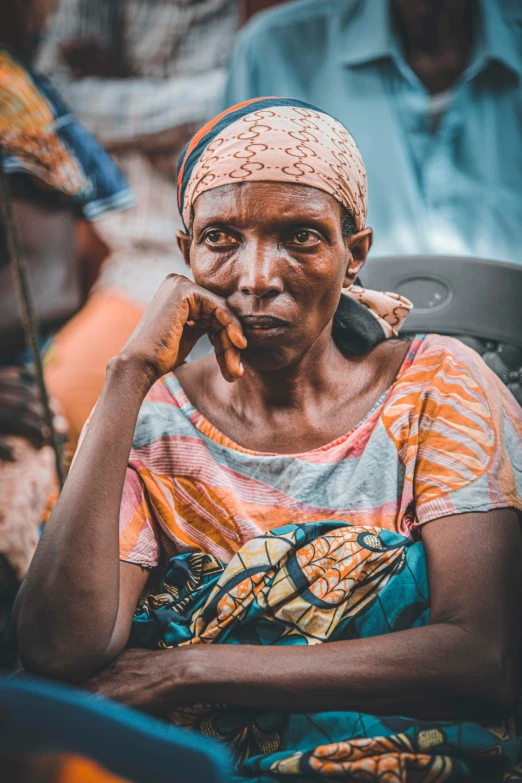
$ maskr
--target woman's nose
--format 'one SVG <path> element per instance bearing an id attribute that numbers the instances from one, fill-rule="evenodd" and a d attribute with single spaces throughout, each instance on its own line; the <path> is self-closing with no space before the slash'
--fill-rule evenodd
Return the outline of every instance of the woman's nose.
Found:
<path id="1" fill-rule="evenodd" d="M 242 293 L 260 298 L 280 294 L 284 288 L 281 272 L 282 263 L 277 253 L 267 249 L 258 248 L 249 252 L 244 253 L 238 260 L 240 266 L 239 271 L 238 289 Z"/>

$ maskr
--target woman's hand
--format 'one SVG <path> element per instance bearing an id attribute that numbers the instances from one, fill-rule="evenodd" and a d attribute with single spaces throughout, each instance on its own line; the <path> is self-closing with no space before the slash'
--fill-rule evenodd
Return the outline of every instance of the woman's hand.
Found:
<path id="1" fill-rule="evenodd" d="M 153 382 L 183 363 L 199 338 L 207 332 L 215 348 L 217 360 L 224 378 L 231 383 L 243 375 L 240 353 L 247 345 L 238 317 L 223 299 L 202 288 L 183 276 L 173 274 L 166 277 L 138 325 L 124 347 L 121 355 L 138 360 L 148 374 L 152 376 Z"/>
<path id="2" fill-rule="evenodd" d="M 180 650 L 172 649 L 155 651 L 146 649 L 136 648 L 126 650 L 106 668 L 90 677 L 83 685 L 86 689 L 140 710 L 155 713 L 160 713 L 176 704 L 187 702 L 189 698 L 189 685 L 186 665 L 191 657 L 189 649 Z"/>

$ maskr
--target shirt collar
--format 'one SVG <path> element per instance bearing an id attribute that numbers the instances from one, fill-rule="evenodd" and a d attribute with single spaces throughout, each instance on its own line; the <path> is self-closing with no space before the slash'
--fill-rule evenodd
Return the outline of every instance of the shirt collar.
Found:
<path id="1" fill-rule="evenodd" d="M 393 28 L 389 0 L 361 0 L 356 18 L 350 17 L 342 23 L 340 33 L 342 43 L 340 58 L 345 65 L 352 66 L 364 65 L 382 59 L 396 57 L 399 50 Z M 492 61 L 498 62 L 522 78 L 522 60 L 513 34 L 509 27 L 509 21 L 504 16 L 508 14 L 502 10 L 500 0 L 479 0 L 480 11 L 477 44 L 472 61 L 474 70 L 480 70 Z M 513 18 L 512 24 L 517 24 Z"/>
<path id="2" fill-rule="evenodd" d="M 497 0 L 480 0 L 480 25 L 474 61 L 478 64 L 486 64 L 493 61 L 499 63 L 522 78 L 522 58 L 512 31 L 509 27 L 517 25 L 517 20 L 508 18 L 508 12 L 502 10 L 502 3 Z"/>
<path id="3" fill-rule="evenodd" d="M 351 15 L 341 24 L 340 37 L 342 44 L 340 58 L 343 63 L 349 66 L 363 65 L 387 57 L 393 57 L 395 48 L 388 0 L 360 0 L 358 10 L 354 19 Z"/>

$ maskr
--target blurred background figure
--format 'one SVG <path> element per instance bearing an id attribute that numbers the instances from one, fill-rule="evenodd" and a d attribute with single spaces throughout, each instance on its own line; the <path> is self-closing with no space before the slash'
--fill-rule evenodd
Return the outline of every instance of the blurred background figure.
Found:
<path id="1" fill-rule="evenodd" d="M 50 83 L 30 66 L 30 61 L 38 35 L 52 6 L 50 0 L 4 0 L 0 7 L 0 146 L 7 187 L 10 192 L 14 223 L 29 272 L 41 334 L 40 352 L 50 363 L 55 352 L 53 334 L 81 308 L 86 296 L 83 272 L 76 253 L 76 228 L 80 220 L 92 220 L 132 204 L 133 196 L 122 173 L 96 140 L 78 124 Z M 17 589 L 26 572 L 37 544 L 39 527 L 56 492 L 55 459 L 48 442 L 49 434 L 32 374 L 32 354 L 27 348 L 9 257 L 7 238 L 8 227 L 0 219 L 0 666 L 12 665 L 17 650 L 9 628 L 10 611 Z M 62 415 L 56 415 L 54 425 L 64 438 L 68 425 Z"/>
<path id="2" fill-rule="evenodd" d="M 237 0 L 111 0 L 62 0 L 39 49 L 38 66 L 51 76 L 82 123 L 109 149 L 129 180 L 137 197 L 136 207 L 125 213 L 110 216 L 96 223 L 96 233 L 106 252 L 96 254 L 102 261 L 101 272 L 86 306 L 57 337 L 57 359 L 47 372 L 48 387 L 60 399 L 69 420 L 72 436 L 76 439 L 102 388 L 107 360 L 121 349 L 165 275 L 171 272 L 188 274 L 176 244 L 176 233 L 180 226 L 176 201 L 175 171 L 178 154 L 194 129 L 211 116 L 225 80 L 225 63 L 238 22 Z"/>
<path id="3" fill-rule="evenodd" d="M 258 1 L 245 6 L 280 5 L 255 17 L 237 37 L 222 108 L 246 99 L 268 95 L 283 95 L 310 102 L 339 118 L 353 133 L 367 166 L 370 197 L 368 223 L 377 231 L 372 255 L 421 254 L 472 255 L 522 264 L 522 4 L 516 0 L 300 0 L 284 4 Z"/>

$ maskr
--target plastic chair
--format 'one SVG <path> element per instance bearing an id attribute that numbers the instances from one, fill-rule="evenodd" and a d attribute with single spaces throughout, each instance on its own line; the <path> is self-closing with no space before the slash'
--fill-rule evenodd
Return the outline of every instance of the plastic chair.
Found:
<path id="1" fill-rule="evenodd" d="M 407 297 L 414 303 L 414 309 L 407 319 L 401 333 L 435 333 L 457 337 L 478 352 L 487 364 L 507 386 L 521 405 L 522 403 L 522 266 L 472 257 L 434 256 L 414 256 L 380 257 L 368 259 L 360 275 L 362 285 L 379 290 L 394 291 Z"/>

